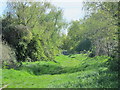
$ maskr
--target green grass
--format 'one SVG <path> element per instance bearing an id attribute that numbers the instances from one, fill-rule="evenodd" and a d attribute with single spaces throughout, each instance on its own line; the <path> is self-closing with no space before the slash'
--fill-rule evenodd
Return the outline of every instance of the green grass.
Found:
<path id="1" fill-rule="evenodd" d="M 62 55 L 60 56 L 55 56 L 57 63 L 55 63 L 51 61 L 45 62 L 46 61 L 34 62 L 26 62 L 22 64 L 24 65 L 17 70 L 11 69 L 6 69 L 2 70 L 3 74 L 3 86 L 8 84 L 8 88 L 117 88 L 118 84 L 117 79 L 117 73 L 115 72 L 110 71 L 108 67 L 109 66 L 108 63 L 109 57 L 103 56 L 99 56 L 92 58 L 88 57 L 85 55 L 79 54 L 75 54 L 77 55 L 67 56 Z"/>
<path id="2" fill-rule="evenodd" d="M 0 89 L 2 86 L 2 69 L 0 67 Z"/>

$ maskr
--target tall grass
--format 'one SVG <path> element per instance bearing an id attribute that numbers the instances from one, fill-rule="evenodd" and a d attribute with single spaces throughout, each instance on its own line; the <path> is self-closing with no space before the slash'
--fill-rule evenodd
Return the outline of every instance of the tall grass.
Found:
<path id="1" fill-rule="evenodd" d="M 46 61 L 36 62 L 24 62 L 22 68 L 21 66 L 18 70 L 10 69 L 4 69 L 3 72 L 3 85 L 8 84 L 8 88 L 117 88 L 118 86 L 117 76 L 118 74 L 117 72 L 113 72 L 109 70 L 109 63 L 108 63 L 110 58 L 106 56 L 99 56 L 92 58 L 88 57 L 85 55 L 79 54 L 75 54 L 77 55 L 67 56 L 62 55 L 60 56 L 56 56 L 56 61 L 57 63 L 51 61 L 45 62 Z"/>

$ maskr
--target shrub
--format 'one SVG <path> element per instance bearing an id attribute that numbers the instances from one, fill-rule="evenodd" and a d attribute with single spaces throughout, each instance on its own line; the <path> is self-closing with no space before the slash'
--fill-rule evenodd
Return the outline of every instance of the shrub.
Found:
<path id="1" fill-rule="evenodd" d="M 2 48 L 0 48 L 0 51 L 2 51 L 2 60 L 1 58 L 2 62 L 1 60 L 2 66 L 4 68 L 13 68 L 17 67 L 17 62 L 15 52 L 13 48 L 12 48 L 7 44 L 4 43 L 6 42 L 1 42 L 0 40 L 0 44 L 2 45 Z"/>

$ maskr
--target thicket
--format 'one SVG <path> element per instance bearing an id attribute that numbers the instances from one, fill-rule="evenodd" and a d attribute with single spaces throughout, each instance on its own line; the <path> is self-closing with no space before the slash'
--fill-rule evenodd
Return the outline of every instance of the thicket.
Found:
<path id="1" fill-rule="evenodd" d="M 59 48 L 61 44 L 61 41 L 60 30 L 65 27 L 65 23 L 62 16 L 62 10 L 54 6 L 47 2 L 32 3 L 30 2 L 17 2 L 19 3 L 13 2 L 8 2 L 7 5 L 6 13 L 3 18 L 1 22 L 2 24 L 2 39 L 9 44 L 9 46 L 15 49 L 16 59 L 18 62 L 31 61 L 50 60 L 54 60 L 54 56 L 57 54 L 59 54 L 61 49 Z"/>
<path id="2" fill-rule="evenodd" d="M 85 7 L 84 8 L 89 14 L 82 20 L 72 21 L 70 27 L 68 29 L 68 35 L 65 37 L 67 42 L 64 42 L 64 46 L 62 46 L 70 52 L 78 52 L 86 50 L 87 51 L 93 51 L 96 56 L 99 55 L 103 55 L 112 56 L 116 48 L 118 49 L 118 35 L 116 34 L 118 31 L 118 4 L 117 2 L 109 3 L 100 3 L 96 2 L 98 3 L 85 3 Z"/>

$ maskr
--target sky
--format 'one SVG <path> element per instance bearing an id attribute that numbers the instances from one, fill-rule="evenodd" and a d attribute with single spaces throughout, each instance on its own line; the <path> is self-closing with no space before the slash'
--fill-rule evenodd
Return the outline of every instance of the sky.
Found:
<path id="1" fill-rule="evenodd" d="M 3 0 L 5 1 L 0 1 L 0 17 L 2 15 L 3 11 L 4 11 L 6 6 L 6 1 L 8 0 Z"/>
<path id="2" fill-rule="evenodd" d="M 63 15 L 65 19 L 69 22 L 72 20 L 79 20 L 79 19 L 84 17 L 85 13 L 82 9 L 83 4 L 81 3 L 83 2 L 53 2 L 54 5 L 63 9 Z"/>

